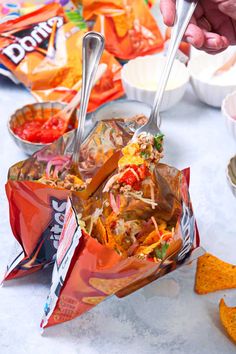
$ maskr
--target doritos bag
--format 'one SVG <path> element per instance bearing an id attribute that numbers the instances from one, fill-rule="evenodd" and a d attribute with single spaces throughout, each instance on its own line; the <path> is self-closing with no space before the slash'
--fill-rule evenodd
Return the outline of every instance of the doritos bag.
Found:
<path id="1" fill-rule="evenodd" d="M 32 93 L 38 101 L 62 101 L 69 102 L 81 87 L 82 67 L 82 38 L 87 30 L 85 23 L 81 23 L 80 27 L 69 21 L 60 5 L 56 4 L 50 4 L 20 18 L 0 25 L 0 62 L 13 72 L 17 79 L 23 83 Z M 115 99 L 123 95 L 123 91 L 120 78 L 120 72 L 121 66 L 109 53 L 105 52 L 100 62 L 107 64 L 107 69 L 100 81 L 95 86 L 92 92 L 89 108 L 91 111 L 106 101 Z"/>
<path id="2" fill-rule="evenodd" d="M 65 181 L 62 175 L 66 173 L 73 150 L 75 131 L 68 133 L 49 146 L 36 153 L 26 160 L 13 165 L 9 170 L 6 191 L 9 203 L 10 221 L 13 234 L 20 246 L 20 250 L 16 255 L 12 262 L 8 265 L 4 280 L 8 280 L 26 275 L 36 271 L 53 263 L 55 258 L 58 242 L 62 228 L 66 205 L 66 201 L 71 188 L 75 187 L 73 179 Z M 99 121 L 93 130 L 82 144 L 81 149 L 79 167 L 81 177 L 84 182 L 96 176 L 93 180 L 81 194 L 85 198 L 97 188 L 103 181 L 116 167 L 116 157 L 120 149 L 132 138 L 132 132 L 137 126 L 135 122 L 125 123 L 121 121 Z"/>
<path id="3" fill-rule="evenodd" d="M 65 221 L 59 242 L 59 246 L 54 267 L 51 287 L 44 311 L 45 313 L 41 326 L 46 327 L 70 320 L 91 309 L 109 296 L 115 294 L 119 297 L 125 296 L 177 268 L 192 255 L 194 250 L 199 247 L 199 238 L 188 190 L 189 170 L 179 171 L 172 167 L 160 163 L 155 169 L 156 179 L 158 191 L 159 209 L 158 213 L 164 215 L 169 224 L 174 225 L 173 238 L 168 248 L 159 255 L 156 261 L 150 258 L 135 255 L 127 256 L 119 253 L 117 249 L 113 249 L 102 243 L 96 235 L 90 235 L 88 230 L 85 226 L 85 218 L 93 216 L 89 211 L 88 205 L 97 203 L 102 199 L 104 184 L 92 197 L 92 201 L 82 201 L 73 193 L 68 201 Z M 127 224 L 132 222 L 131 208 L 125 212 L 127 216 Z M 96 219 L 99 215 L 99 209 L 96 209 Z M 147 221 L 144 231 L 150 226 Z M 83 219 L 88 209 L 87 216 Z M 108 215 L 103 215 L 106 220 Z M 101 231 L 98 227 L 97 232 Z"/>
<path id="4" fill-rule="evenodd" d="M 86 20 L 95 19 L 94 30 L 102 33 L 105 37 L 105 44 L 108 51 L 118 58 L 126 60 L 145 55 L 155 53 L 163 49 L 164 42 L 160 31 L 157 24 L 144 0 L 117 0 L 113 1 L 105 0 L 83 0 L 83 15 Z"/>

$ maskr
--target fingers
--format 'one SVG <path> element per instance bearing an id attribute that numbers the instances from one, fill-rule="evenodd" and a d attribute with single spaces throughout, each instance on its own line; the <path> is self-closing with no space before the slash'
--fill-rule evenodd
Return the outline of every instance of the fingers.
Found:
<path id="1" fill-rule="evenodd" d="M 216 53 L 225 49 L 228 47 L 229 43 L 228 39 L 224 36 L 211 32 L 207 31 L 211 28 L 207 28 L 211 26 L 209 22 L 207 21 L 204 27 L 206 28 L 201 28 L 200 29 L 199 23 L 197 23 L 195 18 L 193 18 L 192 21 L 193 23 L 189 24 L 185 34 L 185 40 L 192 45 L 198 49 L 206 50 L 208 52 Z"/>
<path id="2" fill-rule="evenodd" d="M 211 32 L 213 28 L 211 22 L 204 15 L 204 7 L 200 4 L 196 9 L 193 17 L 186 31 L 184 39 L 189 43 L 198 49 L 204 50 L 212 54 L 221 52 L 229 46 L 229 39 L 226 38 L 226 36 Z M 160 0 L 160 9 L 163 16 L 164 23 L 168 26 L 172 26 L 174 24 L 176 9 L 176 0 Z M 217 3 L 220 10 L 226 14 L 232 17 L 232 13 L 235 13 L 235 19 L 236 17 L 236 0 L 211 0 Z M 222 34 L 226 34 L 224 31 Z M 218 33 L 222 32 L 217 31 Z"/>
<path id="3" fill-rule="evenodd" d="M 214 51 L 220 51 L 226 49 L 229 45 L 228 39 L 226 37 L 219 35 L 215 33 L 209 32 L 205 32 L 204 35 L 205 36 L 204 45 L 203 45 L 206 49 Z"/>
<path id="4" fill-rule="evenodd" d="M 185 33 L 185 40 L 189 43 L 195 47 L 200 49 L 204 44 L 205 37 L 204 34 L 203 30 L 195 24 L 194 23 L 190 23 Z"/>
<path id="5" fill-rule="evenodd" d="M 163 19 L 166 26 L 173 26 L 175 18 L 176 8 L 176 1 L 174 0 L 161 0 L 160 3 L 160 9 L 163 16 Z"/>

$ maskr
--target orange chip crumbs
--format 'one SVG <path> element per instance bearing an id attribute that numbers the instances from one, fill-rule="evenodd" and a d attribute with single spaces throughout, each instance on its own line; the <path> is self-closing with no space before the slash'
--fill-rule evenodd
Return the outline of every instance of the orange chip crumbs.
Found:
<path id="1" fill-rule="evenodd" d="M 208 253 L 206 253 L 198 259 L 197 266 L 195 281 L 195 291 L 199 294 L 205 294 L 216 291 L 220 290 L 236 288 L 236 265 L 232 265 L 223 261 L 212 255 Z"/>
<path id="2" fill-rule="evenodd" d="M 219 305 L 220 319 L 222 324 L 230 338 L 232 339 L 235 344 L 236 342 L 236 307 L 228 307 L 225 303 L 224 299 L 221 299 Z"/>

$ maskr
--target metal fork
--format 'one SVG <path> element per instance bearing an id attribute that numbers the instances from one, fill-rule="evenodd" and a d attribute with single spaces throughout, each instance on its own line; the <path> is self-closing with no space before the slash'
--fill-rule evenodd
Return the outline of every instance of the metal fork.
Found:
<path id="1" fill-rule="evenodd" d="M 160 80 L 155 97 L 153 106 L 148 122 L 144 125 L 137 129 L 132 139 L 135 140 L 139 134 L 144 132 L 149 133 L 155 136 L 161 133 L 159 127 L 161 123 L 161 118 L 159 112 L 164 92 L 173 64 L 177 51 L 186 29 L 189 23 L 198 2 L 198 0 L 177 0 L 176 5 L 176 14 L 175 23 L 172 30 L 172 34 L 171 39 L 169 45 L 165 67 Z"/>

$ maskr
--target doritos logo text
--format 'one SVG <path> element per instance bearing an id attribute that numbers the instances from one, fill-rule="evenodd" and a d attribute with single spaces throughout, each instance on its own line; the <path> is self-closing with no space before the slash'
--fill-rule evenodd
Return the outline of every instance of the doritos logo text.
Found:
<path id="1" fill-rule="evenodd" d="M 7 56 L 15 65 L 19 64 L 24 58 L 26 53 L 34 51 L 37 47 L 50 37 L 53 31 L 53 27 L 55 23 L 56 28 L 60 28 L 64 23 L 63 17 L 57 16 L 51 18 L 46 21 L 40 23 L 36 26 L 30 29 L 32 31 L 27 30 L 23 31 L 24 37 L 20 38 L 15 35 L 15 38 L 17 43 L 13 43 L 9 45 L 3 50 L 3 54 Z"/>
<path id="2" fill-rule="evenodd" d="M 75 21 L 70 21 L 62 6 L 56 3 L 51 3 L 16 19 L 0 24 L 0 62 L 13 73 L 15 77 L 29 89 L 37 101 L 53 101 L 70 102 L 81 86 L 82 72 L 82 39 L 87 30 L 86 22 L 81 22 L 79 26 Z M 99 105 L 122 96 L 124 91 L 122 87 L 120 75 L 121 66 L 112 55 L 104 51 L 101 62 L 108 67 L 102 77 L 92 90 L 89 105 L 89 111 L 96 109 Z"/>

